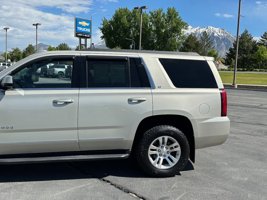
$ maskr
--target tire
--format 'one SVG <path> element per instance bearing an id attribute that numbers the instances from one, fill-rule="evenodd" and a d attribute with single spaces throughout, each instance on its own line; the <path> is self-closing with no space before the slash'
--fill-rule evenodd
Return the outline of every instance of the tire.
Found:
<path id="1" fill-rule="evenodd" d="M 158 177 L 167 177 L 174 176 L 186 166 L 189 158 L 190 149 L 188 141 L 186 137 L 183 132 L 176 128 L 172 126 L 166 125 L 160 125 L 152 128 L 146 131 L 143 136 L 140 140 L 135 150 L 135 155 L 138 163 L 142 170 L 147 174 L 151 176 Z M 167 142 L 166 144 L 165 139 Z"/>
<path id="2" fill-rule="evenodd" d="M 64 73 L 62 72 L 58 72 L 58 78 L 63 78 L 64 77 Z"/>

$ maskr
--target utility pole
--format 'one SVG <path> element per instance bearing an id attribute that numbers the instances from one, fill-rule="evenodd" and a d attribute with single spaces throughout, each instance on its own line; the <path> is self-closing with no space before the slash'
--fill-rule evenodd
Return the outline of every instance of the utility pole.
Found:
<path id="1" fill-rule="evenodd" d="M 238 15 L 237 28 L 236 43 L 236 48 L 235 63 L 234 69 L 233 84 L 234 88 L 237 88 L 236 76 L 237 72 L 238 58 L 239 42 L 239 32 L 240 26 L 241 6 L 241 0 L 239 0 L 238 11 Z"/>
<path id="2" fill-rule="evenodd" d="M 91 35 L 90 40 L 90 49 L 92 49 L 93 48 L 92 43 L 93 45 L 92 40 L 92 17 L 91 15 L 91 20 L 90 31 Z"/>
<path id="3" fill-rule="evenodd" d="M 42 25 L 39 23 L 35 23 L 32 25 L 36 27 L 36 49 L 35 49 L 37 53 L 38 49 L 38 26 Z"/>
<path id="4" fill-rule="evenodd" d="M 10 27 L 4 27 L 3 29 L 4 29 L 6 33 L 5 36 L 6 36 L 5 39 L 6 37 L 5 44 L 5 62 L 7 67 L 7 32 L 9 28 Z"/>
<path id="5" fill-rule="evenodd" d="M 140 10 L 140 29 L 139 44 L 139 50 L 143 49 L 142 48 L 141 44 L 142 40 L 142 16 L 143 10 L 147 9 L 147 7 L 146 6 L 143 6 L 139 7 L 135 7 L 134 9 Z"/>

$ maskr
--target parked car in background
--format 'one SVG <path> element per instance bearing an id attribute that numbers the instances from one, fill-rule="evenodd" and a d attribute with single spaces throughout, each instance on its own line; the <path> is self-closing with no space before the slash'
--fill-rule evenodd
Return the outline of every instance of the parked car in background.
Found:
<path id="1" fill-rule="evenodd" d="M 9 61 L 8 63 L 3 62 L 1 63 L 0 64 L 0 71 L 4 70 L 5 69 L 6 69 L 12 65 Z"/>
<path id="2" fill-rule="evenodd" d="M 51 63 L 47 64 L 43 66 L 42 66 L 38 69 L 38 73 L 39 73 L 41 77 L 47 77 L 48 75 L 48 70 L 52 65 L 53 67 L 54 63 Z"/>
<path id="3" fill-rule="evenodd" d="M 50 77 L 56 77 L 61 78 L 65 77 L 67 68 L 68 68 L 68 65 L 64 64 L 56 64 L 52 66 L 50 66 L 47 70 L 47 76 Z"/>

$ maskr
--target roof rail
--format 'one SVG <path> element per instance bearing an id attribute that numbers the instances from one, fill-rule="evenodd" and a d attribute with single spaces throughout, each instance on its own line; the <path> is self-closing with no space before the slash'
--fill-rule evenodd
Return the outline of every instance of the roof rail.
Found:
<path id="1" fill-rule="evenodd" d="M 187 52 L 171 51 L 162 51 L 146 50 L 139 50 L 123 49 L 101 49 L 93 48 L 95 49 L 90 49 L 76 50 L 79 51 L 88 51 L 92 52 L 96 51 L 100 52 L 98 51 L 107 52 L 118 52 L 135 53 L 141 53 L 158 54 L 162 54 L 179 55 L 188 55 L 199 56 L 199 54 L 195 52 Z"/>

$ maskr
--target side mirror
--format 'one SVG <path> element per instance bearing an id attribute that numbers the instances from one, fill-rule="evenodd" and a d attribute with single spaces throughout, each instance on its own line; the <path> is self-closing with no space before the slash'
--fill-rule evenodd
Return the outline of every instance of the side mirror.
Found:
<path id="1" fill-rule="evenodd" d="M 9 75 L 8 75 L 4 77 L 1 82 L 1 87 L 5 89 L 11 89 L 13 86 L 13 77 Z"/>

